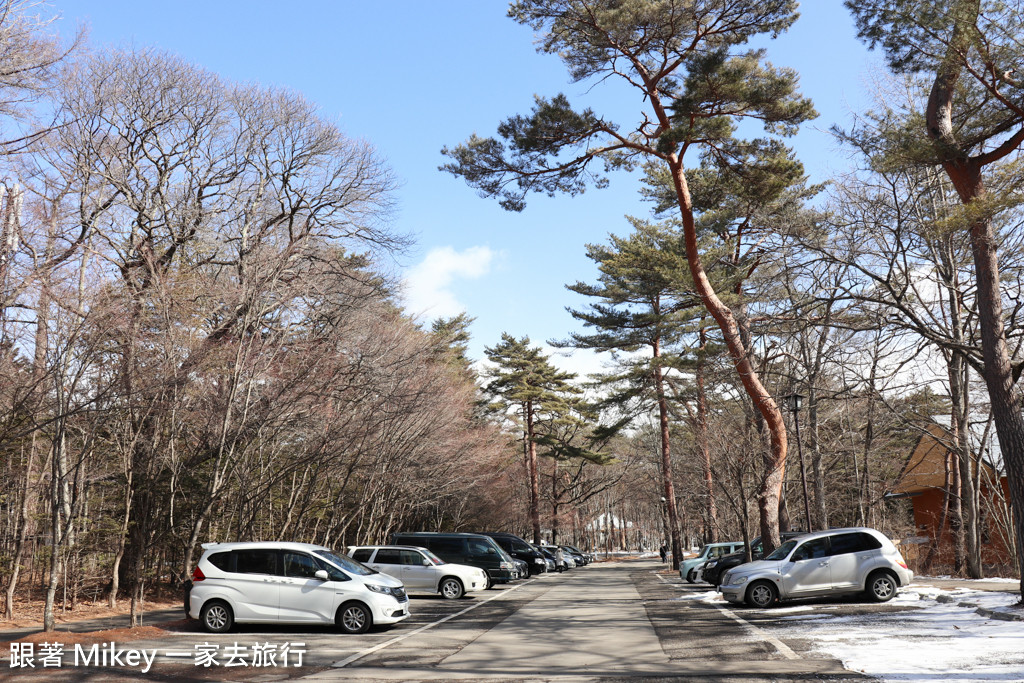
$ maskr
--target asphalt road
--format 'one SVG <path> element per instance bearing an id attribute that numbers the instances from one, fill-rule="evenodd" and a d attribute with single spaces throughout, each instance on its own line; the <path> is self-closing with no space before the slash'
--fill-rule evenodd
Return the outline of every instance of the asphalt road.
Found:
<path id="1" fill-rule="evenodd" d="M 845 671 L 839 662 L 808 654 L 809 644 L 782 641 L 767 632 L 770 610 L 719 607 L 699 600 L 679 600 L 680 595 L 706 592 L 709 587 L 682 583 L 677 576 L 657 573 L 664 566 L 650 560 L 593 564 L 562 575 L 544 576 L 455 601 L 413 595 L 410 618 L 393 627 L 356 636 L 341 635 L 331 628 L 243 626 L 226 635 L 207 634 L 193 624 L 155 641 L 135 641 L 117 646 L 157 653 L 149 671 L 117 662 L 107 666 L 76 666 L 69 652 L 61 669 L 9 669 L 7 660 L 0 664 L 0 679 L 16 681 L 233 680 L 258 682 L 302 678 L 321 681 L 424 680 L 549 680 L 654 681 L 684 678 L 705 681 L 845 680 L 863 678 Z M 256 649 L 278 652 L 273 666 L 251 666 Z M 852 600 L 835 608 L 859 613 L 887 608 Z M 195 662 L 199 651 L 215 653 L 208 667 Z"/>

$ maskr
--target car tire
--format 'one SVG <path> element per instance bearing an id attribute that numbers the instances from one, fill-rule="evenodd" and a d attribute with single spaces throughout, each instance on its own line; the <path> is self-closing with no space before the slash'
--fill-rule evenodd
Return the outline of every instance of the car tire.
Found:
<path id="1" fill-rule="evenodd" d="M 485 589 L 488 590 L 492 589 L 495 585 L 495 583 L 493 579 L 492 579 L 489 574 L 486 579 L 486 584 Z"/>
<path id="2" fill-rule="evenodd" d="M 872 601 L 880 603 L 889 601 L 896 595 L 898 588 L 898 581 L 892 574 L 886 571 L 881 571 L 871 574 L 868 578 L 866 589 L 867 595 Z"/>
<path id="3" fill-rule="evenodd" d="M 365 605 L 358 602 L 350 602 L 342 605 L 338 610 L 336 616 L 336 624 L 344 633 L 353 634 L 358 634 L 365 633 L 372 625 L 372 611 Z"/>
<path id="4" fill-rule="evenodd" d="M 439 588 L 439 593 L 446 599 L 454 600 L 462 597 L 465 593 L 463 585 L 457 578 L 451 577 L 446 577 L 441 582 Z"/>
<path id="5" fill-rule="evenodd" d="M 691 568 L 686 575 L 686 579 L 689 583 L 693 584 L 696 580 L 695 569 Z"/>
<path id="6" fill-rule="evenodd" d="M 204 604 L 200 612 L 200 620 L 206 631 L 213 633 L 223 633 L 229 631 L 233 624 L 233 613 L 230 606 L 225 602 L 221 600 L 211 600 Z"/>
<path id="7" fill-rule="evenodd" d="M 775 603 L 778 598 L 778 590 L 770 581 L 755 581 L 748 589 L 746 595 L 746 602 L 750 607 L 766 608 Z"/>

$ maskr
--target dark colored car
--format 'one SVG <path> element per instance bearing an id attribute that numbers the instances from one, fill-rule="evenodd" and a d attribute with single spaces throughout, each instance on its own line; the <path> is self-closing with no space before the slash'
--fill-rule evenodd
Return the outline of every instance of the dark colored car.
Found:
<path id="1" fill-rule="evenodd" d="M 543 555 L 523 539 L 511 533 L 505 532 L 484 532 L 484 535 L 491 537 L 503 550 L 513 558 L 524 562 L 528 565 L 530 577 L 547 571 L 547 565 Z"/>
<path id="2" fill-rule="evenodd" d="M 566 555 L 569 555 L 574 561 L 577 567 L 584 566 L 589 562 L 585 556 L 585 555 L 571 546 L 564 545 L 560 545 L 560 547 Z"/>
<path id="3" fill-rule="evenodd" d="M 545 557 L 553 561 L 555 565 L 555 571 L 559 573 L 566 571 L 570 569 L 569 564 L 564 558 L 565 554 L 563 550 L 563 559 L 559 562 L 553 546 L 535 546 Z"/>
<path id="4" fill-rule="evenodd" d="M 567 549 L 575 555 L 580 555 L 584 560 L 584 564 L 588 564 L 592 562 L 596 559 L 594 555 L 586 553 L 574 546 L 568 545 L 562 545 L 563 549 Z"/>
<path id="5" fill-rule="evenodd" d="M 514 561 L 491 537 L 477 534 L 456 533 L 408 532 L 393 533 L 390 541 L 390 545 L 407 545 L 427 548 L 446 562 L 468 565 L 481 568 L 487 573 L 489 580 L 489 588 L 496 583 L 507 583 L 515 578 L 516 570 Z"/>
<path id="6" fill-rule="evenodd" d="M 726 571 L 746 562 L 745 552 L 741 551 L 707 561 L 703 566 L 701 574 L 702 580 L 718 588 Z M 751 561 L 763 560 L 764 554 L 763 546 L 760 535 L 751 541 Z M 784 532 L 780 534 L 782 542 L 799 537 L 808 533 L 801 531 L 794 532 Z"/>

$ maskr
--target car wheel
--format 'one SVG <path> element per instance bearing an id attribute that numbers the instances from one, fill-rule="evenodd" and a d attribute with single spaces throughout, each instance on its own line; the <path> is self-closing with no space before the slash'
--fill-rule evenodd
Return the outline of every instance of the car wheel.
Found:
<path id="1" fill-rule="evenodd" d="M 448 577 L 443 579 L 440 585 L 440 592 L 443 597 L 447 599 L 458 599 L 462 597 L 464 593 L 464 589 L 462 584 L 457 578 Z"/>
<path id="2" fill-rule="evenodd" d="M 747 604 L 753 607 L 764 608 L 771 606 L 778 599 L 778 592 L 775 586 L 771 583 L 767 581 L 757 581 L 751 585 L 747 592 L 746 600 Z"/>
<path id="3" fill-rule="evenodd" d="M 343 632 L 351 634 L 358 634 L 367 632 L 372 624 L 372 614 L 369 608 L 361 603 L 355 602 L 351 602 L 345 604 L 340 607 L 336 616 L 336 623 Z"/>
<path id="4" fill-rule="evenodd" d="M 892 599 L 897 593 L 897 581 L 890 573 L 882 571 L 871 575 L 868 580 L 867 587 L 868 596 L 875 602 L 886 602 Z"/>
<path id="5" fill-rule="evenodd" d="M 493 588 L 495 585 L 495 583 L 492 578 L 488 574 L 486 581 L 486 585 L 485 589 L 489 590 Z"/>
<path id="6" fill-rule="evenodd" d="M 206 602 L 201 610 L 200 615 L 200 620 L 206 630 L 212 633 L 220 633 L 227 632 L 233 626 L 233 614 L 229 605 L 223 601 L 217 600 Z"/>
<path id="7" fill-rule="evenodd" d="M 696 582 L 695 570 L 691 568 L 688 572 L 686 576 L 686 580 L 692 584 Z"/>

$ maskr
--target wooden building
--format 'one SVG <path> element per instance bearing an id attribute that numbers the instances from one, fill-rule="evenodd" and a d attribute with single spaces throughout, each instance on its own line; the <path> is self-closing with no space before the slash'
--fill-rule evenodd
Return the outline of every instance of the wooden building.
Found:
<path id="1" fill-rule="evenodd" d="M 942 519 L 948 464 L 955 456 L 950 447 L 952 436 L 946 427 L 933 422 L 919 439 L 890 494 L 889 498 L 907 498 L 912 505 L 915 525 L 919 538 L 938 543 L 935 561 L 940 564 L 952 564 L 954 556 L 952 530 L 948 519 L 943 526 Z M 996 495 L 993 485 L 997 477 L 996 470 L 988 463 L 981 459 L 980 495 L 979 500 L 982 563 L 986 565 L 1006 565 L 1012 563 L 1012 555 L 1007 549 L 1011 538 L 998 511 L 1006 509 L 1003 501 L 1008 500 L 1008 484 L 1005 475 L 999 478 L 1002 495 Z"/>

